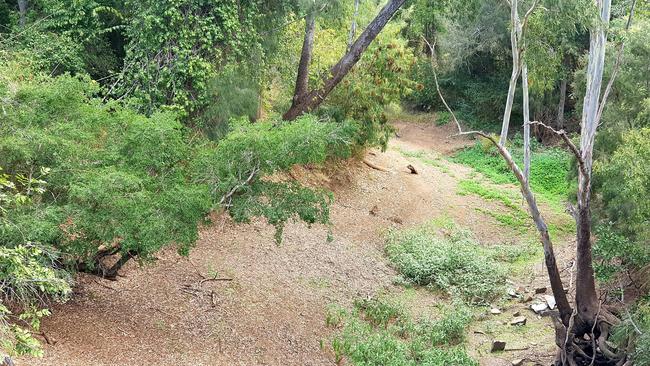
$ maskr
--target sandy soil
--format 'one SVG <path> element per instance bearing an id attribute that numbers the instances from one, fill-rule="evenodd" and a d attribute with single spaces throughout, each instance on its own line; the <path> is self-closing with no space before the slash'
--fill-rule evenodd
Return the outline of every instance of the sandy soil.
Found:
<path id="1" fill-rule="evenodd" d="M 247 225 L 235 225 L 225 216 L 216 217 L 214 224 L 202 230 L 197 245 L 188 258 L 179 257 L 172 248 L 161 253 L 155 263 L 142 266 L 130 262 L 116 282 L 80 275 L 73 301 L 53 308 L 54 315 L 43 322 L 43 329 L 54 344 L 45 346 L 45 358 L 18 360 L 20 365 L 334 365 L 333 357 L 326 346 L 332 331 L 324 323 L 327 306 L 333 303 L 348 305 L 357 297 L 393 289 L 392 280 L 396 274 L 383 256 L 383 234 L 388 228 L 413 226 L 443 215 L 472 230 L 480 241 L 488 245 L 516 235 L 473 208 L 500 209 L 496 205 L 473 196 L 456 195 L 458 181 L 470 173 L 469 169 L 439 158 L 435 167 L 405 156 L 404 152 L 424 151 L 435 156 L 445 155 L 471 142 L 463 139 L 450 139 L 454 126 L 434 127 L 430 124 L 396 122 L 399 138 L 392 139 L 388 152 L 370 151 L 365 159 L 390 171 L 378 171 L 360 162 L 349 163 L 330 176 L 298 167 L 292 174 L 303 181 L 327 185 L 334 190 L 336 201 L 332 208 L 334 242 L 326 242 L 327 229 L 319 226 L 308 227 L 298 223 L 286 226 L 283 244 L 279 246 L 273 241 L 273 229 L 260 220 Z M 508 365 L 512 355 L 501 358 L 486 358 L 480 362 L 487 365 Z M 420 174 L 409 174 L 407 164 L 414 165 Z M 216 275 L 224 281 L 201 281 Z M 544 275 L 541 267 L 530 270 Z"/>

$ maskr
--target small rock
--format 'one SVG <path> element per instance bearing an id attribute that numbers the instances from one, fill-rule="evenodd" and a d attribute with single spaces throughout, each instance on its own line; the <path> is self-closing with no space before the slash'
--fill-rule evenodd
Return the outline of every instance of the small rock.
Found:
<path id="1" fill-rule="evenodd" d="M 517 311 L 513 313 L 513 317 L 517 317 L 521 316 L 521 313 L 518 311 Z"/>
<path id="2" fill-rule="evenodd" d="M 502 351 L 504 351 L 506 346 L 506 342 L 497 340 L 495 340 L 492 342 L 492 346 L 490 352 L 492 353 Z"/>
<path id="3" fill-rule="evenodd" d="M 539 294 L 546 293 L 547 289 L 546 287 L 537 287 L 539 288 L 535 288 L 535 294 Z"/>
<path id="4" fill-rule="evenodd" d="M 531 305 L 531 308 L 536 314 L 540 314 L 546 310 L 547 310 L 548 307 L 546 303 L 536 303 Z"/>
<path id="5" fill-rule="evenodd" d="M 516 360 L 512 360 L 511 364 L 513 365 L 511 366 L 519 366 L 523 365 L 524 359 L 514 359 Z"/>
<path id="6" fill-rule="evenodd" d="M 527 303 L 527 302 L 531 302 L 533 299 L 533 298 L 530 294 L 526 294 L 522 299 L 522 302 Z"/>
<path id="7" fill-rule="evenodd" d="M 522 294 L 526 292 L 526 288 L 524 286 L 521 286 L 517 287 L 516 291 L 521 294 Z"/>
<path id="8" fill-rule="evenodd" d="M 556 305 L 556 302 L 554 296 L 549 295 L 545 295 L 544 298 L 548 306 L 551 310 L 555 309 Z"/>
<path id="9" fill-rule="evenodd" d="M 514 289 L 510 288 L 507 291 L 507 293 L 509 296 L 514 298 L 518 297 L 518 295 L 516 291 Z"/>
<path id="10" fill-rule="evenodd" d="M 492 308 L 490 311 L 491 314 L 496 315 L 503 313 L 497 308 Z"/>
<path id="11" fill-rule="evenodd" d="M 378 214 L 379 210 L 378 206 L 376 205 L 374 205 L 369 212 L 371 215 L 376 216 Z"/>
<path id="12" fill-rule="evenodd" d="M 525 325 L 527 320 L 526 317 L 522 316 L 517 316 L 511 320 L 510 325 L 517 326 L 517 325 L 521 325 L 521 326 Z"/>

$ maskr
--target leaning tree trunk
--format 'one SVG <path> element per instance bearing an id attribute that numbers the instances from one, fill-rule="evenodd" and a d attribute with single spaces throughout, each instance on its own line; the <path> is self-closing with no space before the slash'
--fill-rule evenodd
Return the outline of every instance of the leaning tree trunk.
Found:
<path id="1" fill-rule="evenodd" d="M 292 106 L 299 102 L 302 97 L 308 92 L 309 72 L 309 68 L 311 61 L 313 49 L 315 30 L 315 15 L 314 11 L 310 11 L 306 18 L 305 34 L 297 73 L 296 82 L 292 104 Z"/>
<path id="2" fill-rule="evenodd" d="M 319 106 L 326 97 L 338 84 L 359 60 L 363 53 L 384 27 L 405 2 L 405 0 L 390 0 L 380 11 L 378 14 L 354 43 L 348 52 L 330 70 L 330 76 L 324 79 L 321 87 L 313 90 L 299 98 L 297 102 L 294 102 L 287 112 L 283 116 L 283 120 L 292 120 L 304 113 L 312 110 Z"/>

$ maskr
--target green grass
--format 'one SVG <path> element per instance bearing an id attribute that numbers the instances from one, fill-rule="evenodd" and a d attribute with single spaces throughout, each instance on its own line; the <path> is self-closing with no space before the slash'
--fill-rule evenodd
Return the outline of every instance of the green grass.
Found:
<path id="1" fill-rule="evenodd" d="M 338 365 L 345 359 L 350 365 L 379 366 L 414 366 L 418 365 L 441 366 L 453 365 L 458 366 L 478 366 L 477 362 L 470 358 L 462 345 L 465 341 L 467 328 L 472 319 L 470 311 L 461 305 L 443 309 L 441 318 L 434 320 L 413 320 L 398 302 L 384 298 L 371 298 L 355 302 L 355 307 L 351 312 L 338 307 L 332 307 L 326 318 L 327 325 L 341 330 L 333 339 L 331 343 Z"/>
<path id="2" fill-rule="evenodd" d="M 571 159 L 570 154 L 559 148 L 548 148 L 537 146 L 533 149 L 532 156 L 530 181 L 532 188 L 536 195 L 557 209 L 562 210 L 562 203 L 572 190 L 572 184 L 568 182 L 567 175 L 571 166 Z M 494 183 L 498 184 L 517 183 L 515 178 L 503 159 L 489 142 L 479 141 L 473 146 L 460 151 L 452 157 L 452 161 L 472 167 Z M 522 149 L 519 145 L 519 140 L 515 140 L 510 146 L 512 155 L 518 164 L 522 163 Z"/>
<path id="3" fill-rule="evenodd" d="M 388 258 L 395 268 L 399 271 L 403 278 L 417 285 L 430 287 L 446 292 L 454 298 L 462 299 L 465 303 L 480 305 L 489 303 L 501 295 L 505 281 L 506 267 L 491 258 L 484 248 L 479 245 L 469 232 L 455 228 L 448 236 L 438 236 L 436 226 L 428 225 L 419 228 L 390 232 L 388 236 L 385 250 Z"/>
<path id="4" fill-rule="evenodd" d="M 461 195 L 475 194 L 487 200 L 501 203 L 505 206 L 514 210 L 522 210 L 505 191 L 490 187 L 475 180 L 460 180 L 458 186 L 458 194 Z"/>

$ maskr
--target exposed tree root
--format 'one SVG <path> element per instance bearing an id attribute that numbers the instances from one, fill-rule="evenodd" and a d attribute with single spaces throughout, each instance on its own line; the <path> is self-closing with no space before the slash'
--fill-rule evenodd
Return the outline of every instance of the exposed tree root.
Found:
<path id="1" fill-rule="evenodd" d="M 608 342 L 611 327 L 619 322 L 618 318 L 603 307 L 598 313 L 595 320 L 585 321 L 575 311 L 566 327 L 557 316 L 553 318 L 556 334 L 556 343 L 560 349 L 553 366 L 622 366 L 632 364 L 628 358 L 626 348 L 618 349 Z"/>

